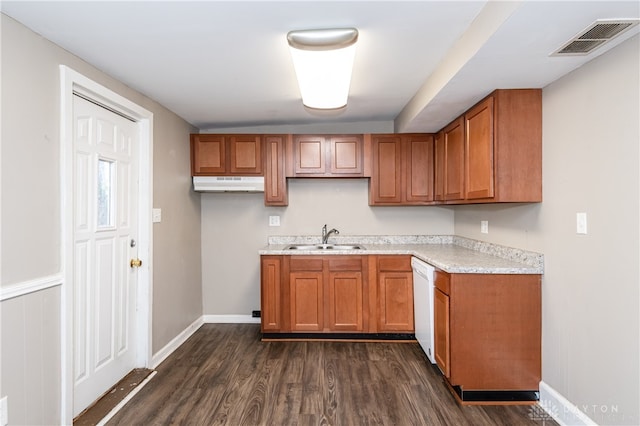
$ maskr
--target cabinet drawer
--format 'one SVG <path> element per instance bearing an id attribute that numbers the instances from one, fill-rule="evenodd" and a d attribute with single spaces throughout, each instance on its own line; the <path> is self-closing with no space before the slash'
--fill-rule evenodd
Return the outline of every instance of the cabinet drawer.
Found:
<path id="1" fill-rule="evenodd" d="M 289 267 L 290 271 L 323 271 L 323 260 L 322 258 L 307 256 L 290 256 L 290 262 Z"/>
<path id="2" fill-rule="evenodd" d="M 362 258 L 359 256 L 352 256 L 350 255 L 345 257 L 341 256 L 333 256 L 328 259 L 329 271 L 361 271 L 363 267 L 362 264 Z"/>
<path id="3" fill-rule="evenodd" d="M 411 262 L 411 256 L 379 256 L 378 261 L 378 267 L 379 271 L 402 271 L 407 272 L 412 271 Z"/>
<path id="4" fill-rule="evenodd" d="M 441 271 L 435 271 L 435 287 L 447 295 L 450 295 L 450 276 L 448 273 Z"/>

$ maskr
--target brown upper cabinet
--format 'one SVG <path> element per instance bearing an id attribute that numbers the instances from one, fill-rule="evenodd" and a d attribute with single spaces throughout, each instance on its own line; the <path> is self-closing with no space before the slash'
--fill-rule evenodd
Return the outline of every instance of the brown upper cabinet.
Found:
<path id="1" fill-rule="evenodd" d="M 372 160 L 369 205 L 415 205 L 432 204 L 434 200 L 434 138 L 432 134 L 387 134 L 385 135 L 371 135 L 371 156 Z"/>
<path id="2" fill-rule="evenodd" d="M 493 127 L 494 121 L 494 97 L 490 96 L 469 110 L 464 116 L 465 135 L 464 146 L 466 154 L 464 161 L 464 170 L 465 184 L 464 198 L 468 200 L 487 198 L 493 198 L 495 193 L 494 188 L 494 131 Z"/>
<path id="3" fill-rule="evenodd" d="M 363 140 L 362 135 L 293 135 L 293 145 L 292 150 L 293 156 L 291 163 L 291 176 L 296 177 L 363 177 Z"/>
<path id="4" fill-rule="evenodd" d="M 542 201 L 542 89 L 497 89 L 479 102 L 436 134 L 269 135 L 241 134 L 191 134 L 191 164 L 193 176 L 265 175 L 265 206 L 284 206 L 288 204 L 287 177 L 304 177 L 337 178 L 369 177 L 369 204 L 373 206 L 398 205 L 427 205 Z"/>
<path id="5" fill-rule="evenodd" d="M 436 138 L 435 148 L 436 188 L 436 199 L 451 204 L 499 202 L 542 202 L 542 98 L 540 89 L 499 89 L 492 93 L 442 130 Z"/>
<path id="6" fill-rule="evenodd" d="M 286 152 L 287 140 L 290 139 L 290 135 L 263 135 L 263 143 L 265 162 L 265 168 L 264 172 L 265 178 L 265 196 L 264 198 L 266 206 L 288 206 L 288 192 L 286 174 Z"/>
<path id="7" fill-rule="evenodd" d="M 465 168 L 467 174 L 466 199 L 471 200 L 482 199 L 491 202 L 542 202 L 542 91 L 538 89 L 517 89 L 515 90 L 497 90 L 470 110 L 465 114 L 466 150 Z"/>
<path id="8" fill-rule="evenodd" d="M 437 155 L 441 158 L 435 161 L 441 161 L 443 165 L 442 172 L 442 193 L 440 199 L 445 201 L 462 200 L 464 196 L 464 123 L 461 116 L 442 130 L 442 141 L 438 149 Z"/>
<path id="9" fill-rule="evenodd" d="M 261 135 L 245 135 L 191 134 L 191 167 L 193 176 L 209 176 L 232 175 L 242 176 L 253 175 L 263 175 L 263 160 L 261 146 Z"/>

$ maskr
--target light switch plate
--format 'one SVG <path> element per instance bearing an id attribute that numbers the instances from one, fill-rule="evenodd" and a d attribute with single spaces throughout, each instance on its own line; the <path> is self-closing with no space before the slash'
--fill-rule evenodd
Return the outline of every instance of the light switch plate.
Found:
<path id="1" fill-rule="evenodd" d="M 152 221 L 153 223 L 157 223 L 161 222 L 162 218 L 161 213 L 161 209 L 159 208 L 153 208 L 152 211 Z"/>
<path id="2" fill-rule="evenodd" d="M 576 233 L 579 234 L 587 234 L 587 214 L 584 212 L 579 212 L 577 213 L 576 214 Z"/>
<path id="3" fill-rule="evenodd" d="M 269 226 L 280 226 L 280 216 L 274 215 L 273 216 L 269 216 Z"/>

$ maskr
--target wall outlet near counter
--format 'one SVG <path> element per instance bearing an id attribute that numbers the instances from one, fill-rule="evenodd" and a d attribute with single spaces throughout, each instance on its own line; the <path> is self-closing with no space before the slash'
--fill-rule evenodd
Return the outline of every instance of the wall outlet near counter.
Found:
<path id="1" fill-rule="evenodd" d="M 269 216 L 269 226 L 280 226 L 280 216 L 276 215 L 273 215 Z"/>
<path id="2" fill-rule="evenodd" d="M 480 232 L 484 234 L 488 234 L 488 221 L 486 220 L 482 220 L 480 224 Z"/>

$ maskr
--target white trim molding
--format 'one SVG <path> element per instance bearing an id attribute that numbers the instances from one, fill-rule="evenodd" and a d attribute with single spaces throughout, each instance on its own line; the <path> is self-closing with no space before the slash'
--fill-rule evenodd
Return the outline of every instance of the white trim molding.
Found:
<path id="1" fill-rule="evenodd" d="M 203 317 L 204 323 L 260 323 L 260 318 L 255 318 L 249 315 L 204 315 Z"/>
<path id="2" fill-rule="evenodd" d="M 153 113 L 148 110 L 68 67 L 60 64 L 60 145 L 62 256 L 61 341 L 61 424 L 72 424 L 73 416 L 73 265 L 73 169 L 73 98 L 75 92 L 105 107 L 126 116 L 137 123 L 140 134 L 139 145 L 139 173 L 138 222 L 139 226 L 138 245 L 138 256 L 146 261 L 144 266 L 138 269 L 138 279 L 136 317 L 136 364 L 140 367 L 148 367 L 151 361 L 153 257 L 152 258 L 153 237 L 151 217 L 153 186 Z"/>
<path id="3" fill-rule="evenodd" d="M 109 421 L 144 387 L 157 373 L 157 371 L 153 371 L 122 400 L 102 419 L 98 422 L 96 426 L 104 426 Z"/>
<path id="4" fill-rule="evenodd" d="M 598 425 L 575 405 L 568 400 L 562 395 L 546 383 L 542 381 L 540 383 L 540 397 L 539 406 L 545 411 L 559 424 L 563 426 L 567 425 L 576 426 L 591 426 Z"/>
<path id="5" fill-rule="evenodd" d="M 151 363 L 151 368 L 154 369 L 160 364 L 169 356 L 200 328 L 203 324 L 203 317 L 200 317 L 190 325 L 155 354 L 153 355 Z"/>
<path id="6" fill-rule="evenodd" d="M 34 279 L 0 287 L 0 301 L 8 300 L 9 299 L 22 296 L 49 288 L 62 285 L 63 281 L 63 276 L 61 272 L 53 275 L 43 277 L 39 277 Z"/>

